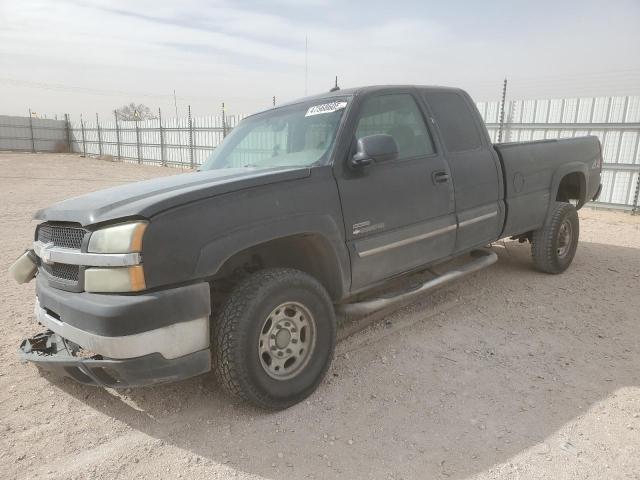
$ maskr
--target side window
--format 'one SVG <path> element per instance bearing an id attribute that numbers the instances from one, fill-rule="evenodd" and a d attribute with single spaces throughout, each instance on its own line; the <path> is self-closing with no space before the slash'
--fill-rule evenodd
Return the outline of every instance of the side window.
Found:
<path id="1" fill-rule="evenodd" d="M 477 126 L 474 120 L 474 115 L 470 108 L 463 97 L 456 93 L 450 92 L 426 92 L 425 97 L 435 117 L 438 124 L 441 136 L 448 151 L 453 152 L 458 152 L 477 149 L 482 146 L 481 139 Z"/>
<path id="2" fill-rule="evenodd" d="M 408 94 L 392 94 L 373 97 L 365 100 L 356 129 L 356 139 L 375 134 L 387 134 L 392 136 L 398 145 L 400 159 L 426 155 L 434 153 L 433 143 L 419 110 L 412 96 Z"/>

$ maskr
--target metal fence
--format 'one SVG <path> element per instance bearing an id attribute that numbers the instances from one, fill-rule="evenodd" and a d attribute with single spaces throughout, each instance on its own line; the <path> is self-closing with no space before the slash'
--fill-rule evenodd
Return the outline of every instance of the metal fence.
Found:
<path id="1" fill-rule="evenodd" d="M 594 135 L 601 140 L 604 160 L 602 176 L 603 189 L 597 204 L 605 206 L 637 211 L 639 206 L 640 174 L 640 97 L 636 96 L 619 97 L 576 98 L 510 101 L 505 104 L 506 115 L 502 138 L 506 141 L 524 141 Z M 497 140 L 499 129 L 500 102 L 481 102 L 477 104 L 486 124 L 493 141 Z"/>
<path id="2" fill-rule="evenodd" d="M 129 162 L 158 164 L 168 166 L 186 166 L 194 168 L 202 164 L 231 129 L 236 126 L 242 117 L 238 115 L 224 115 L 192 117 L 190 108 L 187 118 L 163 118 L 160 111 L 157 118 L 140 121 L 121 121 L 116 116 L 106 121 L 96 115 L 95 120 L 88 121 L 82 118 L 78 121 L 70 123 L 71 137 L 71 151 L 82 153 L 86 155 L 111 155 L 115 159 Z"/>
<path id="3" fill-rule="evenodd" d="M 0 150 L 25 151 L 35 152 L 40 151 L 62 152 L 70 150 L 70 136 L 71 134 L 68 123 L 64 120 L 60 120 L 33 118 L 31 115 L 27 117 L 12 116 L 0 115 Z"/>
<path id="4" fill-rule="evenodd" d="M 89 120 L 82 118 L 78 121 L 45 119 L 0 116 L 0 150 L 41 151 L 70 151 L 90 155 L 110 155 L 121 161 L 172 166 L 185 166 L 194 168 L 202 164 L 230 130 L 237 125 L 244 116 L 223 114 L 211 116 L 193 117 L 189 106 L 187 118 L 163 118 L 161 111 L 156 119 L 140 121 L 121 121 L 114 117 L 107 120 L 96 117 Z M 635 211 L 639 209 L 640 177 L 640 96 L 615 97 L 515 100 L 506 102 L 501 139 L 506 142 L 550 139 L 589 135 L 598 135 L 603 147 L 604 162 L 602 178 L 603 188 L 598 205 Z M 500 101 L 477 103 L 493 142 L 497 141 L 500 129 Z M 255 149 L 260 149 L 260 145 L 251 145 Z"/>

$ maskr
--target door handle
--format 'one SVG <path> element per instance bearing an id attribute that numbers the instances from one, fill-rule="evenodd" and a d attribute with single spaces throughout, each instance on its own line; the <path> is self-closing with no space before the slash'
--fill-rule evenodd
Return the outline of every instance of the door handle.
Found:
<path id="1" fill-rule="evenodd" d="M 436 171 L 432 173 L 432 179 L 435 184 L 444 183 L 448 182 L 450 177 L 448 173 L 445 171 Z"/>

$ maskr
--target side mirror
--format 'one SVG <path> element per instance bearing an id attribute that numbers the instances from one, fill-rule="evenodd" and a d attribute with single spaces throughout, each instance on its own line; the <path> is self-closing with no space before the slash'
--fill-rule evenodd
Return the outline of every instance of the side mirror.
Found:
<path id="1" fill-rule="evenodd" d="M 398 147 L 393 137 L 387 134 L 376 134 L 357 139 L 357 152 L 351 159 L 350 163 L 353 168 L 359 168 L 369 165 L 373 162 L 381 162 L 396 159 L 398 156 Z"/>

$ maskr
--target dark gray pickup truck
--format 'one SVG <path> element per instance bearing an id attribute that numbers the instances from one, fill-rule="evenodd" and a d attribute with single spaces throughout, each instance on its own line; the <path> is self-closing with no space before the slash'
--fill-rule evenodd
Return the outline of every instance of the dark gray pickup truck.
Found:
<path id="1" fill-rule="evenodd" d="M 389 306 L 495 262 L 497 256 L 485 246 L 505 236 L 530 242 L 535 267 L 547 273 L 560 273 L 569 266 L 577 249 L 579 227 L 576 210 L 599 195 L 602 152 L 597 137 L 493 145 L 470 97 L 460 89 L 416 86 L 374 86 L 333 92 L 303 99 L 243 119 L 198 171 L 125 185 L 66 200 L 38 212 L 34 244 L 10 269 L 20 283 L 36 278 L 35 318 L 47 330 L 21 344 L 21 356 L 44 369 L 55 370 L 91 386 L 127 387 L 174 381 L 214 370 L 221 384 L 231 393 L 265 408 L 284 408 L 302 400 L 319 385 L 332 359 L 336 340 L 336 310 L 358 315 Z M 390 281 L 456 257 L 465 258 L 465 262 L 408 290 L 379 294 Z"/>

